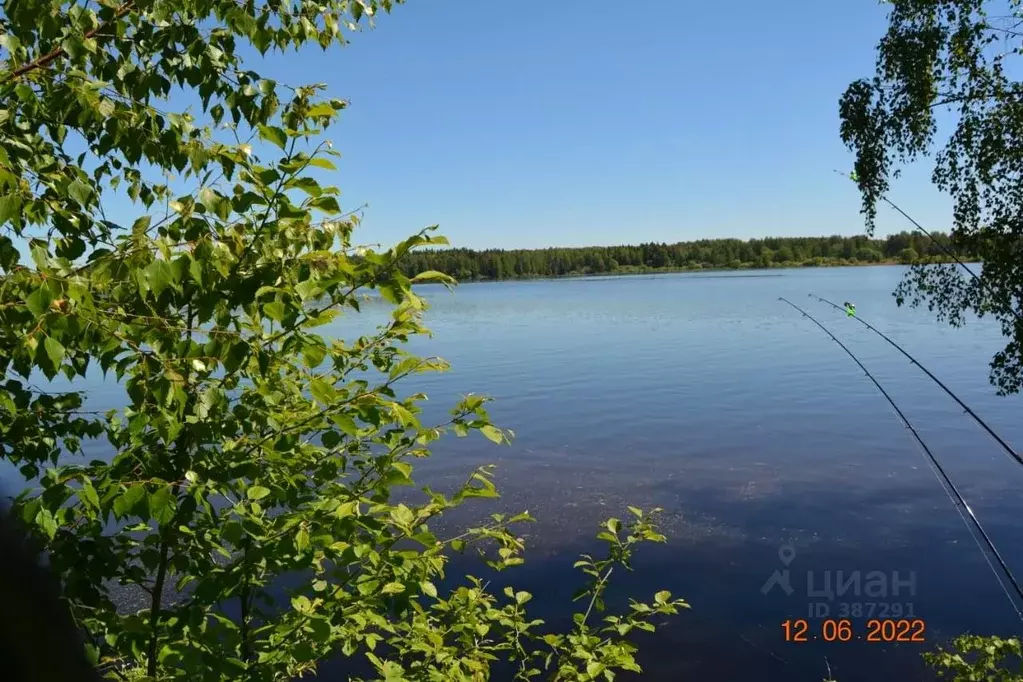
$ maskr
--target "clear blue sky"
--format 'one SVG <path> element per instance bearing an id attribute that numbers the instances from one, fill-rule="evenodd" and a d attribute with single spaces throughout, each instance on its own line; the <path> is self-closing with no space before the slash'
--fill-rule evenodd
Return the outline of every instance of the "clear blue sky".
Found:
<path id="1" fill-rule="evenodd" d="M 885 28 L 885 7 L 872 0 L 734 0 L 728 3 L 585 1 L 526 3 L 503 0 L 409 0 L 343 49 L 310 49 L 253 65 L 265 75 L 292 84 L 325 81 L 331 94 L 352 103 L 329 135 L 343 155 L 339 179 L 346 208 L 370 203 L 359 241 L 390 243 L 435 222 L 455 246 L 508 248 L 691 240 L 696 238 L 852 234 L 863 230 L 856 187 L 831 171 L 851 168 L 851 158 L 838 137 L 838 98 L 852 79 L 873 74 L 874 47 Z M 929 168 L 922 166 L 897 183 L 891 197 L 930 229 L 947 229 L 950 204 L 928 185 Z M 881 212 L 879 233 L 910 228 L 889 210 Z"/>

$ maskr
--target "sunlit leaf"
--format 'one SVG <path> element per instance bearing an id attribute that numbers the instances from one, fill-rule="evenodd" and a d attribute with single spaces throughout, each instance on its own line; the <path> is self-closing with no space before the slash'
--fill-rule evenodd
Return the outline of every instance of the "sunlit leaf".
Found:
<path id="1" fill-rule="evenodd" d="M 259 126 L 259 135 L 261 139 L 267 140 L 283 150 L 286 146 L 287 140 L 287 135 L 283 129 L 275 126 L 265 125 Z"/>
<path id="2" fill-rule="evenodd" d="M 480 428 L 480 432 L 490 440 L 495 443 L 500 444 L 504 442 L 504 434 L 498 429 L 490 425 L 485 425 Z"/>
<path id="3" fill-rule="evenodd" d="M 259 500 L 268 496 L 271 491 L 265 487 L 256 485 L 248 488 L 245 495 L 251 500 Z"/>

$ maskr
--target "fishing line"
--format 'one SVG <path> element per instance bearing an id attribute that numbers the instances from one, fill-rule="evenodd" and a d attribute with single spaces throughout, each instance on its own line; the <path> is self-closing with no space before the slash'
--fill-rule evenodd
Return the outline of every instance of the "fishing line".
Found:
<path id="1" fill-rule="evenodd" d="M 1012 586 L 1021 604 L 1023 604 L 1023 590 L 987 533 L 958 489 L 953 483 L 928 446 L 893 399 L 861 361 L 828 329 L 803 309 L 783 297 L 778 299 L 791 306 L 812 322 L 829 336 L 860 368 L 876 387 L 888 402 L 904 425 L 911 433 L 922 452 L 926 456 L 942 487 L 953 503 L 999 584 L 1020 620 L 1023 621 L 1023 613 L 1010 593 L 999 572 L 991 562 L 990 555 L 994 556 L 1002 571 Z M 989 551 L 985 550 L 973 529 L 974 526 L 979 532 Z"/>
<path id="2" fill-rule="evenodd" d="M 987 291 L 987 293 L 997 300 L 990 286 L 988 286 L 987 281 L 983 279 L 964 263 L 960 259 L 956 253 L 950 249 L 946 247 L 939 241 L 927 230 L 892 201 L 882 195 L 880 198 L 914 225 L 916 229 L 925 235 L 946 255 L 950 257 L 976 281 Z M 1003 302 L 1003 308 L 1016 317 L 1018 321 L 1023 322 L 1023 316 L 1020 312 L 1016 310 L 1010 302 Z"/>
<path id="3" fill-rule="evenodd" d="M 992 298 L 996 298 L 990 286 L 968 266 L 962 262 L 956 253 L 946 247 L 939 241 L 925 228 L 897 205 L 882 194 L 879 198 L 904 217 L 920 232 L 925 236 L 946 255 L 950 257 L 978 283 Z M 1004 308 L 1023 323 L 1023 314 L 1015 310 L 1011 303 L 1004 303 Z M 835 173 L 847 178 L 855 178 L 833 168 Z"/>
<path id="4" fill-rule="evenodd" d="M 997 441 L 1010 457 L 1023 466 L 1023 458 L 980 417 L 948 387 L 903 348 L 886 335 L 864 320 L 856 315 L 855 311 L 849 311 L 833 302 L 813 294 L 808 295 L 841 311 L 847 312 L 847 316 L 856 320 L 879 336 L 900 352 L 923 372 L 962 407 L 989 435 Z"/>

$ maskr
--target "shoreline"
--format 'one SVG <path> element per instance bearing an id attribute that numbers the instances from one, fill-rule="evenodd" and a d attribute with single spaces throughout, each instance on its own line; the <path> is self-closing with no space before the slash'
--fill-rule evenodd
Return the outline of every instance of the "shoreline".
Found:
<path id="1" fill-rule="evenodd" d="M 768 267 L 741 267 L 737 268 L 722 266 L 702 268 L 678 267 L 650 268 L 639 270 L 625 270 L 584 273 L 572 273 L 560 275 L 527 275 L 501 278 L 481 277 L 466 279 L 456 279 L 458 284 L 470 284 L 535 281 L 548 281 L 574 279 L 585 279 L 687 273 L 719 273 L 734 272 L 769 273 L 775 270 L 786 270 L 847 267 L 896 266 L 904 266 L 955 263 L 950 259 L 937 259 L 905 263 L 895 259 L 875 262 L 842 262 L 780 265 Z M 784 276 L 780 273 L 774 275 L 770 274 L 750 274 L 745 277 L 761 277 Z"/>

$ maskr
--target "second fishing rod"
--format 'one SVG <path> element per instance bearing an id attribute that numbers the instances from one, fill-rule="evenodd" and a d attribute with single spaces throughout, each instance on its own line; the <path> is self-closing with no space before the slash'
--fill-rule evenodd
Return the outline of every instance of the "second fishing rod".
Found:
<path id="1" fill-rule="evenodd" d="M 1023 621 L 1023 589 L 987 532 L 945 470 L 906 415 L 879 381 L 851 350 L 844 344 L 826 327 L 804 310 L 787 299 L 780 296 L 779 300 L 792 307 L 828 335 L 859 367 L 887 401 L 920 448 L 943 489 L 955 506 L 975 543 L 976 543 L 1018 617 Z M 1016 595 L 1011 594 L 1001 575 L 1004 575 Z M 1002 571 L 1000 573 L 991 560 L 992 556 Z"/>
<path id="2" fill-rule="evenodd" d="M 811 293 L 808 296 L 844 312 L 883 339 L 908 359 L 923 372 L 937 385 L 963 408 L 965 412 L 995 440 L 1011 458 L 1023 466 L 1023 457 L 1011 446 L 970 407 L 928 369 L 900 345 L 882 332 L 856 314 L 833 302 Z"/>

